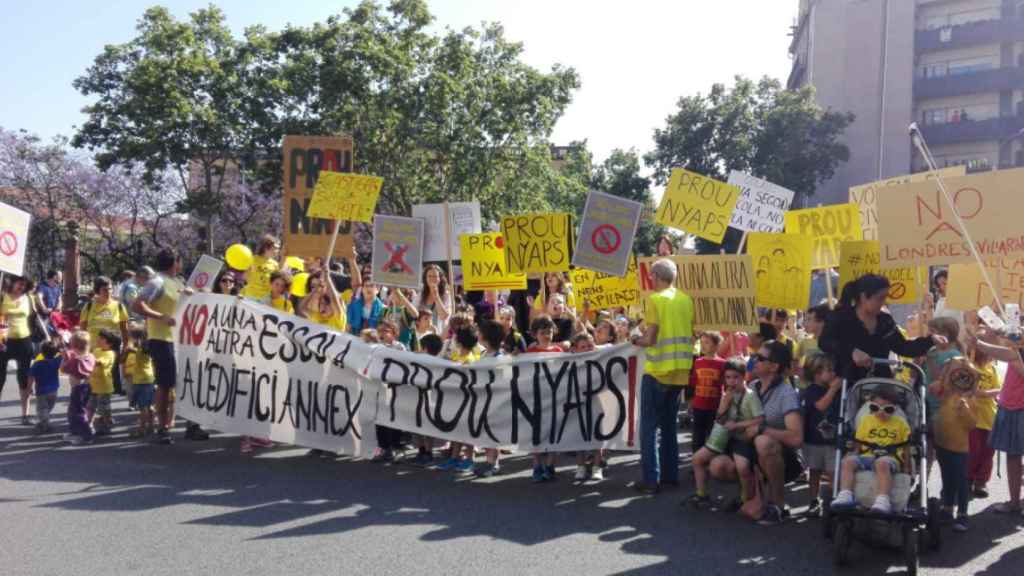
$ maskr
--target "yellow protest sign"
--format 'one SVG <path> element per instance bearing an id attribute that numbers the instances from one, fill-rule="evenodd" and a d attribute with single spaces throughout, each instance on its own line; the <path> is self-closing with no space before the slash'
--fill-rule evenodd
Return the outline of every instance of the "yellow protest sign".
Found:
<path id="1" fill-rule="evenodd" d="M 618 276 L 583 268 L 575 268 L 570 273 L 576 306 L 579 311 L 583 310 L 585 302 L 589 302 L 590 310 L 597 310 L 613 308 L 634 306 L 640 303 L 640 291 L 637 273 L 637 266 L 635 258 L 630 256 L 625 276 Z"/>
<path id="2" fill-rule="evenodd" d="M 927 268 L 922 272 L 912 267 L 893 268 L 884 270 L 880 269 L 880 247 L 878 241 L 865 240 L 842 242 L 839 268 L 840 278 L 840 294 L 846 284 L 866 274 L 881 274 L 890 280 L 890 288 L 888 298 L 888 303 L 907 304 L 918 303 L 918 293 L 919 277 L 921 282 L 925 282 L 928 276 Z"/>
<path id="3" fill-rule="evenodd" d="M 751 233 L 748 237 L 748 252 L 752 260 L 755 279 L 757 304 L 764 307 L 801 310 L 809 305 L 812 266 L 811 262 L 815 244 L 813 237 L 794 234 L 760 233 Z"/>
<path id="4" fill-rule="evenodd" d="M 573 232 L 571 222 L 571 216 L 567 213 L 534 213 L 522 215 L 503 217 L 501 221 L 501 232 L 505 242 L 506 271 L 518 273 L 563 272 L 569 270 Z"/>
<path id="5" fill-rule="evenodd" d="M 756 329 L 758 321 L 755 299 L 756 290 L 752 263 L 750 255 L 709 255 L 705 256 L 672 256 L 667 258 L 676 263 L 678 271 L 675 285 L 693 298 L 695 314 L 694 329 L 699 330 L 747 331 Z M 651 266 L 659 257 L 640 258 L 639 270 L 641 295 L 645 297 L 654 291 L 654 286 L 650 271 Z"/>
<path id="6" fill-rule="evenodd" d="M 383 181 L 382 177 L 336 172 L 324 172 L 320 173 L 310 204 L 307 210 L 307 216 L 337 220 L 344 220 L 371 223 L 379 196 Z"/>
<path id="7" fill-rule="evenodd" d="M 910 183 L 931 180 L 939 176 L 943 178 L 952 178 L 966 175 L 966 166 L 960 165 L 933 171 L 899 176 L 849 188 L 849 202 L 859 206 L 864 240 L 878 240 L 878 216 L 877 197 L 885 188 Z"/>
<path id="8" fill-rule="evenodd" d="M 525 290 L 527 285 L 527 278 L 525 273 L 508 273 L 506 267 L 503 236 L 498 233 L 460 234 L 460 243 L 464 290 L 469 291 L 500 290 Z"/>
<path id="9" fill-rule="evenodd" d="M 985 306 L 991 306 L 995 311 L 999 308 L 994 304 L 994 299 L 976 262 L 952 264 L 949 268 L 946 303 L 948 307 L 959 310 L 976 310 Z M 1024 307 L 1024 256 L 1003 258 L 989 258 L 985 263 L 989 277 L 997 291 L 1001 296 L 1003 304 L 1016 303 Z"/>
<path id="10" fill-rule="evenodd" d="M 838 265 L 841 243 L 849 241 L 861 240 L 863 233 L 860 220 L 860 211 L 855 204 L 842 204 L 785 212 L 785 233 L 807 236 L 813 239 L 811 269 L 831 268 Z"/>
<path id="11" fill-rule="evenodd" d="M 672 169 L 670 179 L 656 214 L 656 223 L 691 233 L 715 243 L 721 243 L 741 192 L 739 187 L 709 178 L 680 168 Z"/>

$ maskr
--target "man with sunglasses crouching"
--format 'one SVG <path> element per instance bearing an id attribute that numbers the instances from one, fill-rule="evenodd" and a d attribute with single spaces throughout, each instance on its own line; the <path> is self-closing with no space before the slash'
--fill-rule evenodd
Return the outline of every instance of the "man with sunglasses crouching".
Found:
<path id="1" fill-rule="evenodd" d="M 876 483 L 876 499 L 870 510 L 887 514 L 891 509 L 890 494 L 894 474 L 900 470 L 905 459 L 906 445 L 911 433 L 910 427 L 903 417 L 896 414 L 897 410 L 892 398 L 882 393 L 877 393 L 869 399 L 869 413 L 863 417 L 855 432 L 855 453 L 843 458 L 840 479 L 840 492 L 831 505 L 833 509 L 854 508 L 857 504 L 853 492 L 856 472 L 860 470 L 874 470 Z"/>

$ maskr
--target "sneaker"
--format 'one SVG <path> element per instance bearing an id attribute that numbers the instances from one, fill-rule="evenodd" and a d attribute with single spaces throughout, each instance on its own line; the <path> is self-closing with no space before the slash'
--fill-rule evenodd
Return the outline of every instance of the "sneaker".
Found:
<path id="1" fill-rule="evenodd" d="M 28 416 L 23 416 L 21 419 L 21 424 L 25 426 L 30 426 L 34 425 L 34 423 L 32 419 Z"/>
<path id="2" fill-rule="evenodd" d="M 393 453 L 389 450 L 381 450 L 375 455 L 371 458 L 370 463 L 390 463 L 394 461 L 394 457 Z"/>
<path id="3" fill-rule="evenodd" d="M 573 482 L 579 484 L 584 482 L 588 479 L 588 475 L 587 466 L 583 465 L 579 465 L 576 469 Z"/>
<path id="4" fill-rule="evenodd" d="M 987 499 L 990 495 L 986 488 L 982 486 L 973 488 L 972 494 L 975 498 L 982 499 Z"/>
<path id="5" fill-rule="evenodd" d="M 769 504 L 766 508 L 764 513 L 758 523 L 760 526 L 773 526 L 781 524 L 783 520 L 782 511 L 778 506 Z"/>
<path id="6" fill-rule="evenodd" d="M 680 502 L 682 507 L 689 507 L 697 509 L 710 507 L 711 502 L 711 498 L 706 494 L 703 495 L 694 493 Z"/>
<path id="7" fill-rule="evenodd" d="M 813 499 L 810 503 L 806 512 L 805 516 L 814 518 L 815 517 L 819 517 L 821 514 L 821 502 L 817 499 Z"/>
<path id="8" fill-rule="evenodd" d="M 174 442 L 172 437 L 169 431 L 165 428 L 161 428 L 157 434 L 159 443 L 165 445 L 172 445 Z"/>
<path id="9" fill-rule="evenodd" d="M 419 466 L 424 466 L 424 467 L 432 465 L 434 459 L 433 455 L 429 452 L 421 452 L 412 460 L 412 464 Z"/>
<path id="10" fill-rule="evenodd" d="M 888 496 L 882 495 L 876 496 L 876 498 L 871 508 L 872 513 L 873 512 L 885 514 L 891 513 L 892 509 L 891 502 Z"/>
<path id="11" fill-rule="evenodd" d="M 660 488 L 657 484 L 649 484 L 642 482 L 634 482 L 632 486 L 634 490 L 642 494 L 649 495 L 655 495 L 659 492 Z"/>
<path id="12" fill-rule="evenodd" d="M 958 516 L 954 522 L 952 528 L 954 532 L 960 533 L 964 533 L 968 531 L 968 521 L 966 516 Z"/>
<path id="13" fill-rule="evenodd" d="M 595 483 L 603 481 L 605 479 L 604 475 L 603 466 L 594 467 L 591 473 L 590 477 L 590 481 Z"/>
<path id="14" fill-rule="evenodd" d="M 496 464 L 494 465 L 485 462 L 476 467 L 473 471 L 474 475 L 479 478 L 488 478 L 497 475 L 500 471 L 500 466 Z"/>
<path id="15" fill-rule="evenodd" d="M 474 461 L 470 458 L 465 458 L 457 462 L 454 467 L 455 471 L 462 473 L 472 473 L 474 466 Z"/>
<path id="16" fill-rule="evenodd" d="M 210 434 L 202 429 L 200 425 L 192 423 L 186 429 L 185 438 L 192 441 L 204 441 L 209 440 Z"/>
<path id="17" fill-rule="evenodd" d="M 545 475 L 545 467 L 540 465 L 536 465 L 533 469 L 532 476 L 532 483 L 541 483 L 546 480 Z"/>
<path id="18" fill-rule="evenodd" d="M 556 470 L 554 466 L 545 466 L 544 471 L 544 477 L 545 481 L 554 481 L 556 478 Z"/>
<path id="19" fill-rule="evenodd" d="M 436 469 L 443 471 L 448 471 L 454 469 L 458 462 L 455 458 L 449 458 L 438 465 Z"/>
<path id="20" fill-rule="evenodd" d="M 842 490 L 830 504 L 830 508 L 834 510 L 843 510 L 856 508 L 857 503 L 852 492 L 848 490 Z"/>

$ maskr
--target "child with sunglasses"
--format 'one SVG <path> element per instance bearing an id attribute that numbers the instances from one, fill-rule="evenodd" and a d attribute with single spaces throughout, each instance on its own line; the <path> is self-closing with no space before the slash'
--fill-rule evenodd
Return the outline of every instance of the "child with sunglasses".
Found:
<path id="1" fill-rule="evenodd" d="M 890 494 L 894 476 L 904 465 L 907 460 L 907 442 L 912 431 L 903 416 L 896 414 L 897 408 L 892 397 L 882 392 L 876 392 L 869 400 L 869 413 L 862 418 L 855 434 L 855 454 L 847 455 L 842 462 L 840 480 L 840 492 L 831 505 L 833 509 L 853 508 L 857 506 L 853 491 L 856 472 L 862 470 L 875 470 L 876 498 L 870 510 L 883 513 L 891 512 Z"/>

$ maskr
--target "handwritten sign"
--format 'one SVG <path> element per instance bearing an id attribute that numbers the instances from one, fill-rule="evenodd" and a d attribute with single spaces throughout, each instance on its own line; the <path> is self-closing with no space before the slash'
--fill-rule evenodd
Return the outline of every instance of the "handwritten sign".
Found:
<path id="1" fill-rule="evenodd" d="M 590 191 L 585 205 L 578 238 L 572 261 L 573 266 L 586 268 L 606 274 L 620 277 L 626 274 L 631 261 L 633 244 L 643 207 L 641 203 L 596 191 Z"/>
<path id="2" fill-rule="evenodd" d="M 449 249 L 445 244 L 446 231 L 444 218 L 445 212 L 445 204 L 421 204 L 412 207 L 412 217 L 425 220 L 425 230 L 424 260 L 428 262 L 445 261 L 449 256 Z M 451 259 L 456 260 L 461 259 L 460 237 L 465 234 L 476 234 L 481 232 L 481 221 L 480 206 L 478 202 L 448 202 L 448 212 L 450 221 Z"/>
<path id="3" fill-rule="evenodd" d="M 754 270 L 757 305 L 765 307 L 798 310 L 805 308 L 810 299 L 811 265 L 815 244 L 813 237 L 795 234 L 751 233 L 748 238 L 748 251 L 751 257 Z"/>
<path id="4" fill-rule="evenodd" d="M 313 197 L 306 214 L 314 217 L 370 223 L 372 219 L 383 182 L 383 178 L 373 176 L 327 171 L 321 173 L 314 190 Z"/>
<path id="5" fill-rule="evenodd" d="M 656 223 L 691 233 L 715 243 L 721 243 L 731 219 L 733 211 L 740 195 L 740 189 L 736 186 L 721 182 L 677 167 L 672 172 L 660 205 L 656 213 Z"/>
<path id="6" fill-rule="evenodd" d="M 911 304 L 918 302 L 918 293 L 919 277 L 921 282 L 926 281 L 928 276 L 927 269 L 923 271 L 910 267 L 893 268 L 882 270 L 880 266 L 880 250 L 878 241 L 865 240 L 861 241 L 842 242 L 841 253 L 839 268 L 840 278 L 840 294 L 846 284 L 857 279 L 866 274 L 881 274 L 890 280 L 888 303 Z"/>
<path id="7" fill-rule="evenodd" d="M 224 263 L 220 260 L 211 256 L 203 254 L 200 258 L 193 270 L 187 282 L 187 286 L 198 292 L 210 292 L 213 288 L 214 282 L 223 267 Z"/>
<path id="8" fill-rule="evenodd" d="M 785 233 L 806 236 L 813 238 L 812 270 L 838 266 L 841 243 L 862 239 L 862 231 L 858 206 L 851 204 L 841 204 L 787 212 L 785 216 Z"/>
<path id="9" fill-rule="evenodd" d="M 952 264 L 949 268 L 946 305 L 957 310 L 976 310 L 987 305 L 997 310 L 991 292 L 975 262 Z M 989 277 L 997 291 L 1001 296 L 1003 304 L 1014 303 L 1024 306 L 1024 255 L 1015 257 L 986 259 L 985 264 Z"/>
<path id="10" fill-rule="evenodd" d="M 675 286 L 690 295 L 694 302 L 695 316 L 694 329 L 699 330 L 713 330 L 744 331 L 756 329 L 758 321 L 755 299 L 755 277 L 750 255 L 714 255 L 710 256 L 673 256 L 667 257 L 676 263 L 678 270 Z M 654 257 L 640 258 L 641 295 L 645 297 L 654 291 L 654 283 L 650 271 L 651 264 L 662 258 Z"/>
<path id="11" fill-rule="evenodd" d="M 784 228 L 784 216 L 795 196 L 793 191 L 743 172 L 732 170 L 727 183 L 740 188 L 741 192 L 731 219 L 730 226 L 739 230 L 751 232 L 782 232 Z"/>
<path id="12" fill-rule="evenodd" d="M 31 217 L 29 213 L 0 202 L 0 271 L 19 276 L 23 275 L 24 263 Z"/>
<path id="13" fill-rule="evenodd" d="M 878 216 L 877 197 L 885 188 L 913 182 L 930 181 L 940 175 L 943 179 L 964 176 L 966 172 L 966 166 L 961 165 L 933 171 L 900 176 L 852 187 L 849 190 L 849 202 L 859 206 L 864 240 L 878 240 Z"/>
<path id="14" fill-rule="evenodd" d="M 353 254 L 352 222 L 311 217 L 306 213 L 321 171 L 351 172 L 353 163 L 353 143 L 350 137 L 288 135 L 284 137 L 283 154 L 283 187 L 284 243 L 286 253 L 293 256 L 322 258 L 335 226 L 340 226 L 334 254 L 335 258 Z"/>
<path id="15" fill-rule="evenodd" d="M 503 217 L 501 221 L 501 232 L 504 239 L 507 271 L 519 273 L 537 273 L 551 271 L 568 271 L 571 258 L 572 235 L 571 216 L 566 213 L 536 213 Z"/>
<path id="16" fill-rule="evenodd" d="M 901 185 L 878 197 L 882 268 L 901 266 L 948 264 L 973 261 L 973 255 L 947 201 L 934 183 L 929 181 Z M 1024 256 L 1024 231 L 1020 224 L 1021 190 L 1024 185 L 1024 168 L 986 172 L 957 178 L 944 179 L 944 184 L 982 259 Z"/>
<path id="17" fill-rule="evenodd" d="M 478 234 L 467 234 L 460 236 L 464 290 L 469 291 L 500 290 L 525 290 L 527 285 L 527 277 L 525 273 L 508 273 L 504 249 L 504 239 L 500 233 L 489 232 Z"/>
<path id="18" fill-rule="evenodd" d="M 374 217 L 372 265 L 372 280 L 377 284 L 415 289 L 419 288 L 423 269 L 423 251 L 424 221 L 417 218 L 378 215 Z"/>
<path id="19" fill-rule="evenodd" d="M 635 258 L 630 257 L 628 263 L 626 274 L 622 276 L 604 273 L 582 268 L 573 269 L 570 274 L 577 309 L 583 311 L 585 301 L 589 302 L 590 308 L 594 310 L 634 306 L 640 304 L 640 293 L 637 272 L 637 264 Z"/>

